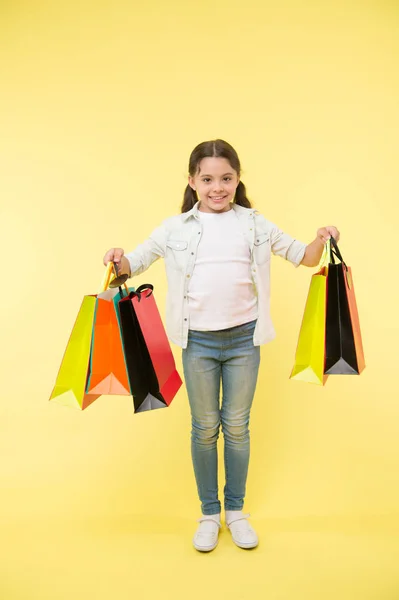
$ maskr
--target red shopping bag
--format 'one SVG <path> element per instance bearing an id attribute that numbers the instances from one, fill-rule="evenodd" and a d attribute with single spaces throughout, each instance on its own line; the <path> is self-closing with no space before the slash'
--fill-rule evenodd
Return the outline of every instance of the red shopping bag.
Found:
<path id="1" fill-rule="evenodd" d="M 168 405 L 169 405 L 176 394 L 182 383 L 181 379 L 176 369 L 173 355 L 171 349 L 153 294 L 153 285 L 146 284 L 141 286 L 136 291 L 131 300 L 151 358 L 159 384 L 161 393 Z"/>

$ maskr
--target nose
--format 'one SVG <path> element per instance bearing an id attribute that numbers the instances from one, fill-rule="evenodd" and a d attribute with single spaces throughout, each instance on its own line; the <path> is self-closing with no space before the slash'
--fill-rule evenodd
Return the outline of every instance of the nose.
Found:
<path id="1" fill-rule="evenodd" d="M 218 182 L 215 182 L 214 188 L 214 192 L 219 192 L 223 191 L 223 187 L 222 183 Z"/>

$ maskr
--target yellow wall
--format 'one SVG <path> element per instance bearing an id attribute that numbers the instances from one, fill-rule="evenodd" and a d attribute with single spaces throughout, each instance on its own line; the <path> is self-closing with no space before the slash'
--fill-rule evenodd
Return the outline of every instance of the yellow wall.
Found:
<path id="1" fill-rule="evenodd" d="M 288 232 L 307 242 L 312 240 L 318 227 L 335 223 L 342 232 L 341 250 L 353 270 L 368 369 L 359 377 L 330 377 L 325 389 L 288 380 L 312 269 L 295 269 L 280 259 L 273 259 L 272 310 L 278 338 L 262 350 L 262 366 L 252 419 L 253 444 L 247 508 L 259 517 L 396 514 L 399 500 L 398 465 L 399 406 L 397 389 L 398 323 L 397 259 L 398 179 L 398 6 L 392 2 L 238 2 L 205 0 L 199 3 L 157 0 L 150 2 L 56 2 L 34 0 L 1 3 L 0 55 L 1 253 L 3 268 L 1 303 L 1 355 L 0 482 L 2 487 L 0 520 L 93 514 L 178 514 L 193 520 L 199 513 L 189 453 L 190 420 L 185 391 L 180 391 L 170 409 L 134 416 L 131 400 L 123 397 L 100 398 L 82 414 L 47 401 L 83 294 L 97 292 L 103 275 L 102 254 L 115 244 L 129 250 L 166 217 L 179 211 L 189 154 L 198 142 L 220 136 L 236 146 L 243 164 L 243 179 L 257 209 Z M 166 280 L 161 262 L 136 281 L 153 283 L 163 315 Z M 173 348 L 181 372 L 180 350 Z"/>

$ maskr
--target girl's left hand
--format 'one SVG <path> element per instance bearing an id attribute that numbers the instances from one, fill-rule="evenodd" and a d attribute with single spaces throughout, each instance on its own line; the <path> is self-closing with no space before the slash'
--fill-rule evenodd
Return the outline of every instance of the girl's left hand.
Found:
<path id="1" fill-rule="evenodd" d="M 340 233 L 336 227 L 334 226 L 328 226 L 318 229 L 317 234 L 317 236 L 324 245 L 332 236 L 334 238 L 336 242 L 338 242 L 340 238 Z"/>

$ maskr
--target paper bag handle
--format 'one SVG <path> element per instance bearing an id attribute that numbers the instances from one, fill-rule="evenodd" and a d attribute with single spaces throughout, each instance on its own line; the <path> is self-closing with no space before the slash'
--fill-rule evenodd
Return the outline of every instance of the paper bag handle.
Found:
<path id="1" fill-rule="evenodd" d="M 101 286 L 101 292 L 105 292 L 108 288 L 114 266 L 112 261 L 108 263 L 104 275 Z"/>
<path id="2" fill-rule="evenodd" d="M 317 268 L 320 272 L 323 268 L 327 267 L 330 261 L 331 249 L 330 240 L 328 240 L 324 246 L 323 252 L 318 266 Z"/>
<path id="3" fill-rule="evenodd" d="M 347 266 L 338 247 L 336 240 L 331 236 L 331 241 L 330 239 L 331 245 L 331 251 L 330 249 L 331 255 L 331 263 L 335 263 L 334 255 L 336 256 L 345 267 L 347 270 Z"/>
<path id="4" fill-rule="evenodd" d="M 105 292 L 108 288 L 110 283 L 111 277 L 114 272 L 116 278 L 117 276 L 117 271 L 114 262 L 110 261 L 107 265 L 106 269 L 101 286 L 101 292 Z M 128 295 L 129 293 L 129 289 L 126 283 L 124 283 L 123 285 Z"/>

